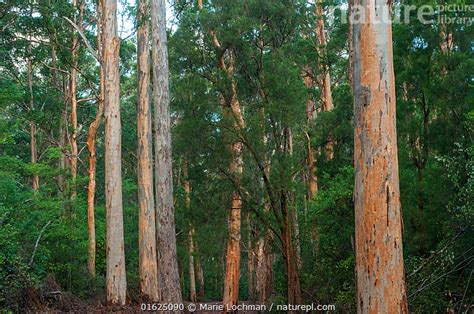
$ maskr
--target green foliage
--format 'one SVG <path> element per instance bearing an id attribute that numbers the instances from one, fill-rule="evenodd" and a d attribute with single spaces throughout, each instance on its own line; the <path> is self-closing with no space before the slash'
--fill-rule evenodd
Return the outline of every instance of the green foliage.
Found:
<path id="1" fill-rule="evenodd" d="M 189 229 L 195 229 L 196 257 L 200 259 L 204 272 L 205 300 L 220 300 L 222 296 L 230 196 L 236 185 L 243 197 L 242 217 L 250 216 L 250 225 L 243 223 L 240 291 L 241 299 L 248 298 L 247 243 L 246 233 L 249 227 L 255 244 L 257 238 L 268 231 L 279 233 L 279 223 L 273 212 L 267 210 L 269 194 L 262 180 L 262 166 L 267 166 L 269 183 L 274 194 L 287 193 L 289 207 L 298 214 L 302 267 L 300 275 L 304 302 L 337 304 L 338 311 L 355 313 L 353 178 L 353 104 L 348 75 L 347 25 L 343 23 L 338 8 L 332 21 L 324 20 L 329 39 L 324 57 L 315 50 L 314 5 L 306 1 L 214 0 L 204 2 L 203 10 L 198 10 L 195 1 L 176 1 L 172 27 L 168 37 L 169 50 L 176 231 L 183 295 L 187 297 L 189 288 Z M 97 139 L 97 178 L 95 218 L 97 254 L 95 280 L 87 274 L 87 182 L 88 153 L 85 145 L 88 126 L 96 115 L 97 105 L 93 99 L 99 88 L 99 66 L 82 43 L 75 61 L 71 55 L 72 27 L 63 17 L 75 14 L 70 4 L 13 1 L 1 3 L 0 36 L 0 308 L 18 311 L 28 307 L 25 291 L 49 289 L 46 278 L 53 278 L 60 288 L 84 299 L 103 298 L 106 266 L 103 128 L 99 128 Z M 393 49 L 396 80 L 399 172 L 404 228 L 404 251 L 409 307 L 414 313 L 460 311 L 473 304 L 474 150 L 472 135 L 474 130 L 473 90 L 472 25 L 448 24 L 446 30 L 454 35 L 454 48 L 447 53 L 440 50 L 442 24 L 423 25 L 414 16 L 409 24 L 393 24 Z M 133 36 L 122 41 L 120 50 L 123 192 L 126 266 L 129 297 L 136 302 L 138 293 L 138 241 L 136 112 L 137 92 L 136 45 Z M 73 182 L 69 170 L 58 166 L 70 150 L 69 143 L 61 142 L 60 128 L 69 109 L 67 89 L 68 73 L 73 60 L 78 63 L 79 130 L 78 177 Z M 318 111 L 316 122 L 309 126 L 306 120 L 306 102 L 312 99 L 321 110 L 319 86 L 305 87 L 302 76 L 303 69 L 310 68 L 314 80 L 319 76 L 319 61 L 327 64 L 332 82 L 333 112 Z M 270 302 L 286 304 L 285 264 L 276 235 L 273 244 L 275 283 Z M 307 156 L 308 136 L 312 147 L 321 148 L 316 155 L 318 193 L 315 199 L 307 200 Z M 243 130 L 236 131 L 229 115 L 225 116 L 222 100 L 229 102 L 233 80 L 245 123 Z M 244 173 L 238 184 L 229 169 L 230 143 L 237 139 L 243 141 Z M 84 15 L 85 37 L 96 48 L 95 6 L 87 0 Z M 30 123 L 37 125 L 38 162 L 30 163 Z M 32 61 L 34 106 L 31 110 L 26 63 Z M 235 57 L 231 77 L 217 65 L 221 55 L 227 63 L 231 56 Z M 190 187 L 190 207 L 186 206 L 183 183 L 186 160 Z M 124 19 L 134 19 L 136 7 L 124 1 Z M 334 158 L 328 159 L 324 148 L 330 138 L 334 146 Z M 289 129 L 292 136 L 292 154 L 284 151 Z M 32 191 L 31 176 L 39 175 L 40 189 Z M 435 4 L 431 1 L 409 1 L 405 4 Z M 216 47 L 212 33 L 216 35 L 221 47 Z M 70 136 L 72 130 L 69 125 L 64 131 Z M 341 4 L 331 0 L 323 5 Z"/>

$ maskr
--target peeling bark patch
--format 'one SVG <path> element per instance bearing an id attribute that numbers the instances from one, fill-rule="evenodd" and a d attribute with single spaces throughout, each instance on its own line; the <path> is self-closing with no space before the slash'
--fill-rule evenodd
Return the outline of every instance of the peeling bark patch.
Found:
<path id="1" fill-rule="evenodd" d="M 389 220 L 390 202 L 390 189 L 388 185 L 387 184 L 386 191 L 386 201 L 387 211 L 386 226 L 389 227 Z"/>
<path id="2" fill-rule="evenodd" d="M 360 92 L 359 94 L 360 100 L 358 100 L 362 103 L 363 107 L 367 107 L 371 102 L 371 93 L 370 86 L 363 86 L 363 84 L 360 88 Z"/>

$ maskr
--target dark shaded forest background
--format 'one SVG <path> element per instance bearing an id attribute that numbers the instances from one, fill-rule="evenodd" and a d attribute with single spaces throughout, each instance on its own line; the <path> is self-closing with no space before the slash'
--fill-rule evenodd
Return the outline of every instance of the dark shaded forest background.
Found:
<path id="1" fill-rule="evenodd" d="M 276 225 L 275 217 L 263 210 L 262 197 L 264 193 L 258 167 L 259 158 L 268 158 L 271 165 L 270 179 L 275 189 L 291 191 L 291 205 L 297 214 L 301 260 L 301 284 L 303 301 L 336 304 L 339 312 L 355 312 L 353 168 L 353 104 L 348 67 L 348 25 L 340 18 L 345 14 L 336 9 L 333 21 L 325 20 L 328 39 L 325 56 L 319 56 L 315 47 L 315 26 L 314 5 L 303 0 L 283 1 L 205 1 L 201 13 L 193 1 L 173 2 L 173 25 L 168 35 L 170 72 L 176 232 L 183 299 L 189 299 L 189 229 L 193 226 L 196 245 L 194 254 L 199 257 L 204 276 L 204 290 L 200 300 L 220 300 L 222 295 L 229 195 L 234 183 L 228 172 L 229 155 L 229 125 L 223 117 L 219 97 L 228 79 L 218 69 L 216 51 L 208 32 L 211 27 L 218 34 L 222 45 L 235 50 L 235 75 L 239 97 L 246 123 L 244 143 L 244 169 L 239 188 L 243 194 L 240 300 L 252 299 L 247 261 L 248 251 L 262 234 Z M 105 235 L 103 127 L 99 128 L 97 139 L 97 187 L 95 217 L 97 241 L 96 277 L 92 279 L 87 270 L 87 182 L 88 152 L 85 146 L 88 126 L 95 117 L 97 106 L 94 96 L 99 87 L 99 66 L 84 44 L 73 61 L 70 49 L 73 29 L 64 16 L 73 18 L 72 6 L 57 2 L 29 4 L 26 0 L 0 3 L 0 215 L 0 308 L 16 310 L 32 306 L 31 301 L 53 286 L 86 302 L 105 299 Z M 398 143 L 405 265 L 409 308 L 414 312 L 445 312 L 447 308 L 459 311 L 474 303 L 474 162 L 473 25 L 461 24 L 423 24 L 414 16 L 408 24 L 393 24 L 394 63 L 396 79 Z M 138 303 L 138 243 L 136 106 L 137 102 L 136 37 L 122 39 L 120 53 L 122 135 L 122 165 L 126 264 L 129 298 Z M 56 76 L 54 67 L 66 72 L 75 61 L 78 72 L 78 139 L 78 177 L 73 181 L 69 171 L 57 165 L 70 148 L 59 144 L 59 131 L 66 98 L 61 89 L 65 75 Z M 316 122 L 308 125 L 306 119 L 306 102 L 309 97 L 319 104 L 320 92 L 317 86 L 305 87 L 301 71 L 311 68 L 317 76 L 318 60 L 328 65 L 331 78 L 334 111 L 318 112 Z M 316 158 L 318 189 L 316 198 L 308 199 L 305 159 L 309 137 L 313 147 L 325 147 L 329 138 L 334 145 L 334 158 L 326 158 L 324 148 Z M 276 243 L 272 250 L 274 283 L 270 299 L 285 304 L 284 262 Z M 94 2 L 87 0 L 84 12 L 84 34 L 92 45 L 96 43 Z M 38 163 L 30 163 L 30 122 L 37 125 Z M 293 154 L 284 154 L 278 151 L 284 136 L 283 125 L 292 129 Z M 34 109 L 30 110 L 26 62 L 32 61 Z M 188 209 L 183 183 L 183 168 L 186 160 L 191 191 Z M 124 18 L 134 22 L 136 10 L 135 3 L 123 3 Z M 39 178 L 39 190 L 33 192 L 31 178 L 36 173 Z M 433 1 L 407 1 L 402 4 L 437 4 Z M 264 146 L 261 139 L 263 129 L 270 134 Z M 342 7 L 339 1 L 328 0 L 325 5 Z M 53 46 L 58 58 L 53 65 L 51 55 Z M 68 182 L 61 186 L 57 181 L 61 175 Z M 77 191 L 77 197 L 70 198 L 73 189 Z M 267 116 L 262 125 L 262 109 Z M 445 45 L 449 35 L 453 44 Z"/>

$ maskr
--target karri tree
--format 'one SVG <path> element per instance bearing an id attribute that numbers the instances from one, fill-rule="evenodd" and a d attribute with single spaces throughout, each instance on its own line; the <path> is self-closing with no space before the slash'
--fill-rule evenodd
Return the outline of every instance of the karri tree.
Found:
<path id="1" fill-rule="evenodd" d="M 126 300 L 126 283 L 124 241 L 123 216 L 122 189 L 121 162 L 121 132 L 120 109 L 120 88 L 119 55 L 120 40 L 117 34 L 117 0 L 106 0 L 104 7 L 104 52 L 105 74 L 104 116 L 105 124 L 105 185 L 106 207 L 106 273 L 107 303 L 124 305 Z"/>
<path id="2" fill-rule="evenodd" d="M 138 97 L 137 122 L 138 144 L 138 196 L 139 218 L 139 259 L 140 289 L 141 293 L 147 296 L 151 300 L 159 302 L 156 246 L 155 217 L 155 208 L 153 190 L 153 167 L 152 144 L 152 132 L 150 98 L 150 68 L 149 25 L 149 0 L 140 0 L 138 6 L 138 29 L 137 33 L 138 73 Z"/>
<path id="3" fill-rule="evenodd" d="M 352 3 L 353 53 L 354 132 L 354 157 L 355 179 L 354 197 L 355 209 L 355 243 L 357 290 L 357 307 L 359 313 L 407 313 L 407 306 L 404 271 L 402 240 L 402 224 L 399 183 L 397 148 L 396 115 L 395 82 L 393 66 L 391 15 L 390 3 L 385 1 L 377 2 L 356 0 Z"/>
<path id="4" fill-rule="evenodd" d="M 166 26 L 166 9 L 165 0 L 151 0 L 152 48 L 154 95 L 154 121 L 155 143 L 155 170 L 156 216 L 158 259 L 158 274 L 161 303 L 181 303 L 182 299 L 180 287 L 177 258 L 173 195 L 172 158 L 171 153 L 171 128 L 169 84 L 168 56 Z"/>

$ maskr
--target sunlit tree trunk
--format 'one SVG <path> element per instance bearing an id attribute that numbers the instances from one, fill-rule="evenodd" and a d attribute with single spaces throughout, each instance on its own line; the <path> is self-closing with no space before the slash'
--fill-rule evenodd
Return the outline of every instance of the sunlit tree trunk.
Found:
<path id="1" fill-rule="evenodd" d="M 104 51 L 105 73 L 104 115 L 105 125 L 105 185 L 106 207 L 106 273 L 107 303 L 124 305 L 126 301 L 126 279 L 125 264 L 123 218 L 121 163 L 121 132 L 120 109 L 120 98 L 119 94 L 120 88 L 119 55 L 120 40 L 117 34 L 117 0 L 105 0 L 104 13 Z"/>
<path id="2" fill-rule="evenodd" d="M 157 302 L 159 301 L 159 296 L 157 266 L 155 209 L 153 190 L 152 122 L 151 118 L 150 97 L 150 64 L 149 41 L 149 0 L 140 0 L 138 4 L 138 28 L 137 32 L 138 74 L 138 103 L 137 122 L 138 144 L 138 185 L 139 229 L 139 261 L 140 289 L 141 293 L 151 300 Z"/>
<path id="3" fill-rule="evenodd" d="M 88 186 L 87 202 L 88 222 L 88 271 L 91 276 L 95 277 L 96 238 L 95 233 L 95 202 L 96 180 L 96 164 L 97 160 L 95 144 L 97 132 L 102 118 L 104 103 L 104 86 L 105 86 L 103 65 L 100 65 L 100 93 L 98 101 L 98 106 L 96 115 L 89 127 L 87 138 L 87 145 L 89 152 L 89 158 L 88 175 L 89 179 Z M 97 0 L 97 43 L 99 60 L 103 61 L 103 44 L 102 40 L 103 24 L 103 19 L 102 15 L 103 9 L 103 5 L 102 0 Z"/>
<path id="4" fill-rule="evenodd" d="M 353 22 L 354 70 L 353 74 L 354 110 L 354 157 L 355 179 L 354 199 L 355 205 L 355 228 L 357 303 L 359 313 L 408 313 L 405 286 L 402 241 L 402 222 L 400 202 L 397 148 L 395 93 L 395 81 L 393 69 L 392 39 L 389 3 L 355 0 L 353 6 L 365 9 L 365 20 Z"/>
<path id="5" fill-rule="evenodd" d="M 158 274 L 161 303 L 182 303 L 177 258 L 175 225 L 173 199 L 173 181 L 172 174 L 170 113 L 168 56 L 166 30 L 166 8 L 164 0 L 152 0 L 151 17 L 152 32 L 153 78 L 154 84 L 155 160 L 155 175 L 157 222 L 156 220 L 158 259 Z"/>
<path id="6" fill-rule="evenodd" d="M 240 269 L 240 252 L 241 230 L 241 219 L 242 199 L 240 195 L 237 191 L 233 191 L 232 193 L 228 223 L 229 236 L 227 245 L 226 268 L 224 282 L 223 304 L 229 306 L 237 304 L 238 300 L 239 281 Z M 226 116 L 231 119 L 235 132 L 239 133 L 244 124 L 239 101 L 237 97 L 237 88 L 234 76 L 234 68 L 235 56 L 233 51 L 229 51 L 229 58 L 226 65 L 220 66 L 224 70 L 230 80 L 230 91 L 231 95 L 230 102 L 225 106 Z M 242 156 L 243 144 L 240 140 L 236 140 L 231 144 L 230 151 L 232 155 L 228 170 L 238 185 L 243 172 L 243 160 Z"/>
<path id="7" fill-rule="evenodd" d="M 238 300 L 239 279 L 240 269 L 240 251 L 241 229 L 241 216 L 242 200 L 238 192 L 234 191 L 232 195 L 230 212 L 228 220 L 229 236 L 227 246 L 226 264 L 224 282 L 224 289 L 223 302 L 225 306 L 231 306 L 237 304 Z M 234 175 L 240 175 L 242 172 L 242 157 L 234 157 L 229 168 Z M 233 154 L 240 156 L 242 145 L 241 143 L 234 143 L 231 148 Z"/>
<path id="8" fill-rule="evenodd" d="M 223 302 L 225 308 L 238 304 L 240 265 L 241 218 L 242 199 L 238 191 L 233 191 L 231 195 L 231 199 L 228 220 L 228 238 L 224 279 Z M 223 114 L 224 118 L 231 122 L 236 137 L 244 126 L 244 121 L 239 100 L 237 96 L 237 84 L 234 77 L 235 51 L 231 49 L 223 49 L 216 34 L 211 29 L 210 33 L 213 38 L 213 43 L 218 52 L 219 57 L 217 61 L 219 69 L 224 72 L 227 77 L 229 82 L 228 89 L 229 97 L 225 97 L 221 94 L 221 101 L 223 108 Z M 235 184 L 239 185 L 243 172 L 243 157 L 242 159 L 243 144 L 240 140 L 234 139 L 230 146 L 231 159 L 229 165 L 229 172 L 233 179 Z"/>

